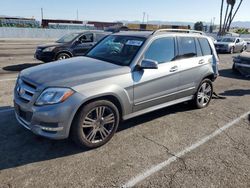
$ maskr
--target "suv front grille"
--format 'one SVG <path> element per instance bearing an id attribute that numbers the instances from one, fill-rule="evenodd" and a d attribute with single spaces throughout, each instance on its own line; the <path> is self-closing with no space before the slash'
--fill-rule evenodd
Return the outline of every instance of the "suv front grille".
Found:
<path id="1" fill-rule="evenodd" d="M 16 91 L 17 89 L 17 93 L 21 99 L 22 99 L 26 102 L 30 102 L 33 97 L 34 94 L 36 90 L 37 89 L 35 85 L 23 80 L 19 79 L 17 84 Z"/>

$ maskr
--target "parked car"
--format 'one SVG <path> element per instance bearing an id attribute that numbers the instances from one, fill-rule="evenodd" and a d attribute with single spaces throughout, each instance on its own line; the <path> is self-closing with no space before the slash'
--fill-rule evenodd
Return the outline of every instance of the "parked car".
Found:
<path id="1" fill-rule="evenodd" d="M 247 77 L 250 77 L 250 49 L 247 49 L 247 51 L 242 53 L 233 59 L 234 63 L 232 68 L 234 72 L 235 71 L 240 72 L 241 74 Z"/>
<path id="2" fill-rule="evenodd" d="M 160 30 L 153 32 L 122 32 L 110 35 L 101 41 L 83 57 L 78 57 L 46 64 L 23 70 L 18 77 L 14 91 L 14 102 L 16 117 L 19 123 L 36 134 L 53 139 L 63 139 L 70 136 L 77 144 L 91 148 L 99 147 L 109 141 L 116 131 L 120 121 L 125 120 L 162 108 L 187 101 L 191 101 L 198 108 L 203 108 L 208 106 L 212 97 L 213 89 L 213 82 L 217 76 L 217 67 L 218 57 L 212 40 L 208 37 L 199 34 L 185 33 L 174 33 L 167 30 Z"/>
<path id="3" fill-rule="evenodd" d="M 225 52 L 233 54 L 233 53 L 238 52 L 243 52 L 247 48 L 246 44 L 243 39 L 242 39 L 238 37 L 223 37 L 220 41 L 215 43 L 215 45 L 217 52 Z"/>
<path id="4" fill-rule="evenodd" d="M 244 38 L 245 43 L 246 42 L 248 52 L 250 49 L 250 38 Z"/>
<path id="5" fill-rule="evenodd" d="M 104 37 L 112 33 L 108 32 L 96 31 L 84 31 L 86 32 L 75 33 L 71 33 L 64 36 L 58 40 L 54 43 L 42 45 L 38 46 L 34 55 L 36 59 L 46 62 L 48 62 L 56 60 L 66 59 L 75 56 L 81 56 L 83 55 L 100 40 Z"/>

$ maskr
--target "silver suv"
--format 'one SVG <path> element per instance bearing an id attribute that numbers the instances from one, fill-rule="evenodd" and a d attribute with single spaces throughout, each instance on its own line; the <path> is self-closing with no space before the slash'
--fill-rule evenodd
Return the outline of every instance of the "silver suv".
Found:
<path id="1" fill-rule="evenodd" d="M 78 145 L 94 148 L 102 145 L 109 141 L 116 131 L 120 121 L 125 120 L 162 108 L 187 101 L 191 101 L 199 108 L 207 107 L 212 97 L 213 89 L 212 81 L 216 80 L 218 58 L 212 41 L 209 37 L 189 31 L 185 32 L 180 32 L 168 30 L 160 30 L 153 32 L 121 32 L 106 37 L 90 50 L 85 57 L 79 57 L 50 63 L 23 70 L 19 75 L 14 92 L 14 103 L 17 120 L 26 128 L 38 135 L 54 139 L 63 139 L 70 136 Z"/>

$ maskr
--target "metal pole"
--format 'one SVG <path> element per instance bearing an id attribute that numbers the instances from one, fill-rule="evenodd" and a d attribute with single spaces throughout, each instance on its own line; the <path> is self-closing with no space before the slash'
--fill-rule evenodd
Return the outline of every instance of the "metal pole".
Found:
<path id="1" fill-rule="evenodd" d="M 143 19 L 142 23 L 144 24 L 145 18 L 145 14 L 147 13 L 143 12 Z"/>
<path id="2" fill-rule="evenodd" d="M 41 8 L 41 18 L 43 21 L 43 8 Z"/>

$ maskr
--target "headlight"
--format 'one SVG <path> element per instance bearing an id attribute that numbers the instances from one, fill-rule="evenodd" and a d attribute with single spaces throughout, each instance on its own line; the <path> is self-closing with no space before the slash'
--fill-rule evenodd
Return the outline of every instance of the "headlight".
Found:
<path id="1" fill-rule="evenodd" d="M 44 90 L 40 96 L 38 98 L 35 104 L 40 106 L 43 105 L 52 104 L 56 104 L 64 101 L 70 97 L 74 92 L 72 89 L 66 88 L 49 88 L 45 90 Z"/>
<path id="2" fill-rule="evenodd" d="M 50 52 L 55 49 L 55 46 L 51 46 L 53 47 L 48 47 L 44 49 L 43 48 L 43 52 Z"/>

